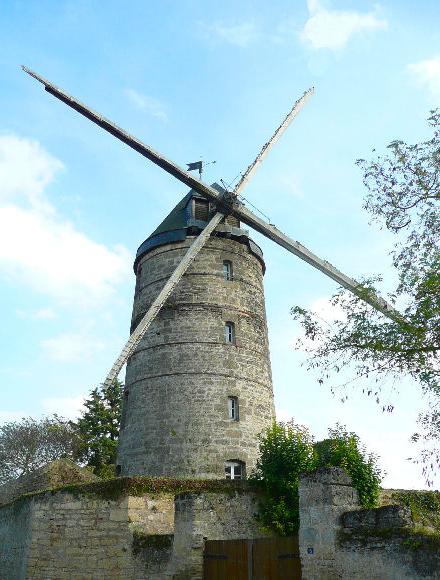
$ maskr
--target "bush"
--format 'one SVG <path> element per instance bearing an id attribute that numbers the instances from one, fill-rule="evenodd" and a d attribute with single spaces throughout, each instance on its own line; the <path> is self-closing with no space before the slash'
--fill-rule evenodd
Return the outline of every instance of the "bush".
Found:
<path id="1" fill-rule="evenodd" d="M 361 443 L 359 438 L 354 432 L 349 432 L 342 426 L 337 424 L 335 428 L 328 430 L 329 438 L 315 444 L 318 466 L 323 467 L 342 467 L 351 478 L 353 486 L 358 492 L 361 505 L 365 508 L 375 507 L 378 503 L 380 484 L 383 475 L 377 464 L 379 459 L 373 454 L 367 454 L 365 447 Z"/>
<path id="2" fill-rule="evenodd" d="M 319 467 L 341 466 L 350 476 L 359 494 L 360 502 L 363 507 L 374 507 L 378 500 L 381 472 L 377 465 L 377 458 L 371 454 L 367 455 L 364 447 L 356 434 L 347 432 L 345 428 L 339 425 L 329 431 L 329 438 L 321 442 L 315 443 L 308 429 L 290 421 L 286 423 L 275 423 L 261 435 L 259 448 L 260 454 L 255 472 L 250 477 L 251 482 L 263 492 L 258 518 L 262 525 L 282 536 L 296 535 L 299 528 L 299 505 L 298 490 L 300 474 L 310 472 Z"/>

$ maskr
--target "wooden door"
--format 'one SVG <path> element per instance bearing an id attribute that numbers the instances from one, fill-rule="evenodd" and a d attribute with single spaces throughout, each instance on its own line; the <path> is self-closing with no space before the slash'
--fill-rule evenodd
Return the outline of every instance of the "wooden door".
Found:
<path id="1" fill-rule="evenodd" d="M 253 559 L 252 580 L 301 580 L 301 568 L 299 554 L 298 537 L 284 537 L 282 538 L 269 538 L 253 540 Z"/>
<path id="2" fill-rule="evenodd" d="M 220 540 L 216 541 L 206 541 L 204 555 L 204 580 L 249 580 L 248 544 L 248 540 Z"/>
<path id="3" fill-rule="evenodd" d="M 301 580 L 301 567 L 300 563 L 298 537 L 288 537 L 286 538 L 265 538 L 250 540 L 222 540 L 205 542 L 204 561 L 204 580 Z"/>

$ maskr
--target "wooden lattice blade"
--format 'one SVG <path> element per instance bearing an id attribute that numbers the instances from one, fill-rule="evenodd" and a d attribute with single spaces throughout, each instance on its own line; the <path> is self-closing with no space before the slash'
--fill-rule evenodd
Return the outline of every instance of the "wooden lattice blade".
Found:
<path id="1" fill-rule="evenodd" d="M 141 340 L 156 317 L 160 310 L 179 282 L 182 277 L 203 247 L 216 227 L 224 217 L 223 213 L 217 212 L 211 219 L 201 233 L 197 236 L 161 291 L 129 338 L 111 369 L 104 382 L 104 386 L 110 386 L 112 382 L 116 379 L 123 366 L 134 351 Z"/>
<path id="2" fill-rule="evenodd" d="M 272 148 L 286 130 L 295 117 L 296 117 L 306 102 L 314 92 L 314 88 L 312 87 L 303 94 L 294 104 L 292 108 L 278 127 L 268 142 L 264 145 L 255 159 L 248 167 L 235 188 L 233 193 L 237 196 L 240 195 L 242 191 Z"/>
<path id="3" fill-rule="evenodd" d="M 230 208 L 230 212 L 243 222 L 319 270 L 342 286 L 361 298 L 388 317 L 394 320 L 403 321 L 402 315 L 383 299 L 372 292 L 367 295 L 359 283 L 344 274 L 327 261 L 320 258 L 301 244 L 284 234 L 280 230 L 264 221 L 238 201 Z M 221 201 L 222 195 L 212 187 L 193 177 L 182 168 L 93 110 L 33 71 L 23 66 L 23 70 L 43 84 L 47 91 L 101 127 L 188 186 L 212 201 Z"/>

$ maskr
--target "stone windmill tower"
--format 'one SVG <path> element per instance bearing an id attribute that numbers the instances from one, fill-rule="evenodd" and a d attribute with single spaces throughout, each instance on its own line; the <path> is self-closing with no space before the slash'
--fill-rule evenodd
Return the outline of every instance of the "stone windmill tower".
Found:
<path id="1" fill-rule="evenodd" d="M 264 262 L 261 250 L 249 237 L 248 231 L 241 228 L 237 219 L 230 216 L 218 225 L 145 334 L 127 364 L 124 407 L 119 444 L 118 463 L 124 476 L 140 474 L 212 478 L 240 478 L 255 466 L 258 434 L 274 419 L 273 398 L 263 286 Z M 132 328 L 136 327 L 190 246 L 195 236 L 199 235 L 209 220 L 209 202 L 192 190 L 173 210 L 138 250 L 135 262 L 136 286 L 133 309 Z"/>
<path id="2" fill-rule="evenodd" d="M 206 184 L 31 70 L 23 67 L 26 72 L 42 83 L 47 91 L 193 189 L 139 248 L 135 262 L 137 280 L 130 337 L 103 384 L 111 384 L 127 361 L 126 392 L 118 462 L 121 474 L 136 474 L 240 478 L 255 465 L 258 433 L 273 419 L 273 400 L 262 280 L 264 263 L 261 251 L 240 226 L 243 222 L 303 260 L 399 324 L 403 318 L 390 304 L 252 212 L 239 199 L 242 191 L 264 158 L 298 113 L 313 90 L 303 94 L 245 172 L 232 192 Z"/>

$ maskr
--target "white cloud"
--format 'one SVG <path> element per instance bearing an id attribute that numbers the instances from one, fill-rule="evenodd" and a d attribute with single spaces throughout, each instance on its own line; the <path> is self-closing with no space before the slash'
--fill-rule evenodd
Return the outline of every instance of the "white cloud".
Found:
<path id="1" fill-rule="evenodd" d="M 16 312 L 17 316 L 22 319 L 52 320 L 56 318 L 57 316 L 56 312 L 52 308 L 48 307 L 49 308 L 44 308 L 34 311 L 28 311 L 21 309 L 17 309 Z"/>
<path id="2" fill-rule="evenodd" d="M 112 293 L 116 284 L 122 281 L 129 273 L 130 256 L 127 250 L 119 246 L 111 249 L 94 241 L 59 216 L 45 195 L 44 190 L 53 179 L 62 164 L 45 152 L 38 143 L 11 135 L 0 136 L 0 227 L 0 273 L 24 282 L 41 292 L 62 301 L 82 303 L 104 299 Z"/>
<path id="3" fill-rule="evenodd" d="M 48 320 L 53 319 L 57 316 L 55 312 L 52 308 L 44 308 L 37 310 L 34 314 L 34 318 L 42 320 Z"/>
<path id="4" fill-rule="evenodd" d="M 426 89 L 436 98 L 440 99 L 440 56 L 437 56 L 430 59 L 423 60 L 409 65 L 408 68 L 418 84 Z"/>
<path id="5" fill-rule="evenodd" d="M 77 397 L 55 397 L 43 399 L 42 403 L 44 414 L 49 415 L 57 414 L 61 417 L 72 420 L 77 419 L 84 407 L 84 397 L 81 396 Z"/>
<path id="6" fill-rule="evenodd" d="M 257 30 L 254 24 L 250 22 L 245 22 L 238 24 L 229 25 L 222 22 L 217 22 L 211 25 L 204 25 L 204 31 L 206 38 L 214 37 L 225 42 L 242 48 L 247 46 L 257 38 Z"/>
<path id="7" fill-rule="evenodd" d="M 0 425 L 10 422 L 20 422 L 25 418 L 31 416 L 38 419 L 42 416 L 46 416 L 56 414 L 63 418 L 73 420 L 77 419 L 84 407 L 84 396 L 79 396 L 77 397 L 58 397 L 46 398 L 42 400 L 42 410 L 39 414 L 20 411 L 0 411 Z"/>
<path id="8" fill-rule="evenodd" d="M 124 93 L 131 103 L 135 105 L 139 109 L 147 112 L 154 117 L 159 119 L 163 121 L 168 121 L 168 117 L 166 113 L 165 109 L 162 103 L 156 99 L 138 92 L 133 89 L 126 89 Z"/>
<path id="9" fill-rule="evenodd" d="M 63 168 L 63 164 L 44 150 L 39 143 L 33 140 L 21 138 L 14 135 L 0 135 L 0 202 L 3 206 L 7 201 L 28 201 L 33 208 L 52 213 L 53 209 L 44 196 L 44 190 L 54 178 L 56 173 Z"/>
<path id="10" fill-rule="evenodd" d="M 104 350 L 104 343 L 86 331 L 77 333 L 63 333 L 55 337 L 41 341 L 41 345 L 51 359 L 64 362 L 68 362 L 82 360 L 85 358 L 89 358 L 95 353 Z"/>
<path id="11" fill-rule="evenodd" d="M 365 31 L 380 30 L 386 29 L 388 25 L 386 20 L 379 18 L 376 12 L 363 13 L 354 11 L 336 10 L 327 9 L 323 8 L 319 0 L 308 0 L 309 17 L 300 35 L 304 43 L 315 49 L 326 48 L 332 50 L 342 49 L 354 35 Z"/>

